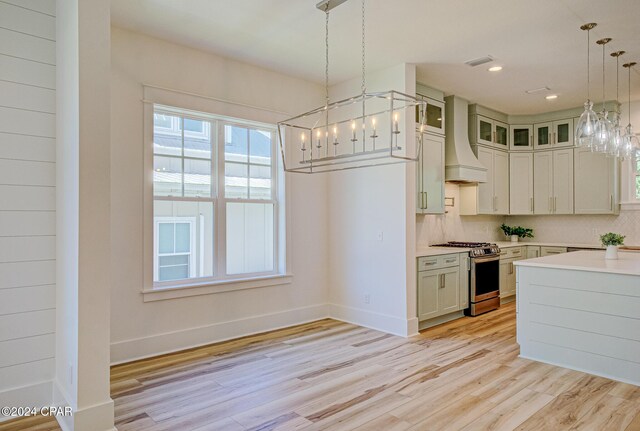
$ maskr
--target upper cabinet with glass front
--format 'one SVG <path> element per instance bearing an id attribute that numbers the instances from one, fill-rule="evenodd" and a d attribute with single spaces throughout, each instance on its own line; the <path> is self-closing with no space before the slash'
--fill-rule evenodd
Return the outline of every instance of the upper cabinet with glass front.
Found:
<path id="1" fill-rule="evenodd" d="M 477 144 L 499 148 L 505 150 L 509 150 L 509 125 L 505 122 L 494 119 L 476 112 L 477 105 L 471 105 L 469 112 L 469 135 L 471 144 Z"/>
<path id="2" fill-rule="evenodd" d="M 573 128 L 573 119 L 567 119 L 550 122 L 535 124 L 534 127 L 534 149 L 548 149 L 554 147 L 572 147 L 574 142 L 573 137 L 574 133 Z"/>
<path id="3" fill-rule="evenodd" d="M 515 151 L 522 151 L 529 150 L 529 151 L 533 149 L 533 125 L 510 125 L 510 150 Z"/>
<path id="4" fill-rule="evenodd" d="M 445 117 L 444 102 L 419 94 L 416 97 L 427 102 L 426 108 L 426 112 L 421 111 L 422 107 L 417 105 L 416 110 L 416 119 L 417 127 L 420 127 L 420 122 L 423 114 L 425 114 L 425 127 L 424 131 L 427 132 L 443 135 L 445 134 Z"/>

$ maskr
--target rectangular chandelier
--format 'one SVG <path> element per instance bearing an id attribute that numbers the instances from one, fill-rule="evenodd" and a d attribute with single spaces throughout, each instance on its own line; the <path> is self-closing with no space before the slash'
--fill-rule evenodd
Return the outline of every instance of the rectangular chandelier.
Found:
<path id="1" fill-rule="evenodd" d="M 278 137 L 285 171 L 308 174 L 408 162 L 418 160 L 421 149 L 421 133 L 417 133 L 417 140 L 408 140 L 406 126 L 408 118 L 413 129 L 415 112 L 422 113 L 426 111 L 426 102 L 409 95 L 393 90 L 383 92 L 365 93 L 329 104 L 278 123 Z M 418 123 L 423 125 L 423 118 L 417 118 Z"/>

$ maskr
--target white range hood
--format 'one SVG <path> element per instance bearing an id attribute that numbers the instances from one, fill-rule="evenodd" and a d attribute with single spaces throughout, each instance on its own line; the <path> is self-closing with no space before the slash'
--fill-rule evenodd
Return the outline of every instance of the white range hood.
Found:
<path id="1" fill-rule="evenodd" d="M 446 119 L 445 126 L 445 181 L 452 182 L 477 183 L 487 181 L 487 168 L 480 163 L 473 152 L 471 148 L 468 136 L 469 131 L 468 124 L 468 101 L 456 96 L 449 96 L 444 98 L 446 103 L 445 108 Z"/>

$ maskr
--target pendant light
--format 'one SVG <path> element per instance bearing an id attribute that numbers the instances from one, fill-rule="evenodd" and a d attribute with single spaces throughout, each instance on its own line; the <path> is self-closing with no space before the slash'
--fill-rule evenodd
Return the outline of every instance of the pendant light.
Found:
<path id="1" fill-rule="evenodd" d="M 621 50 L 611 53 L 612 57 L 616 58 L 616 109 L 612 112 L 612 116 L 611 120 L 612 124 L 612 130 L 610 144 L 607 153 L 611 156 L 616 157 L 620 156 L 623 145 L 624 132 L 621 126 L 619 95 L 619 57 L 626 52 Z"/>
<path id="2" fill-rule="evenodd" d="M 602 60 L 603 94 L 602 111 L 598 113 L 598 119 L 596 124 L 594 142 L 593 140 L 592 150 L 605 153 L 611 144 L 610 142 L 612 133 L 612 125 L 608 117 L 608 112 L 605 105 L 606 100 L 605 89 L 605 45 L 611 41 L 611 38 L 604 38 L 597 41 L 597 44 L 602 46 Z"/>
<path id="3" fill-rule="evenodd" d="M 639 156 L 640 148 L 640 143 L 637 136 L 634 133 L 631 123 L 631 68 L 638 63 L 635 62 L 624 63 L 623 67 L 628 69 L 628 119 L 629 123 L 625 129 L 625 133 L 623 139 L 623 146 L 621 150 L 621 156 L 625 158 L 637 158 Z"/>
<path id="4" fill-rule="evenodd" d="M 580 117 L 576 129 L 575 134 L 577 145 L 592 148 L 597 120 L 597 116 L 593 109 L 593 104 L 590 98 L 590 30 L 597 26 L 597 23 L 588 23 L 581 26 L 580 29 L 587 32 L 587 92 L 588 98 L 584 105 L 585 110 Z"/>

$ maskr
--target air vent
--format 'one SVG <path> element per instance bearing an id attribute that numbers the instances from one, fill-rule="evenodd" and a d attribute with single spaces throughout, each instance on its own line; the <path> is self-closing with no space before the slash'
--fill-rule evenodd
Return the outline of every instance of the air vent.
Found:
<path id="1" fill-rule="evenodd" d="M 539 93 L 546 92 L 550 91 L 550 88 L 546 86 L 544 87 L 538 88 L 524 91 L 528 94 L 535 94 Z"/>
<path id="2" fill-rule="evenodd" d="M 489 55 L 486 56 L 466 61 L 465 60 L 465 64 L 470 65 L 468 66 L 474 67 L 494 61 L 494 58 Z"/>

